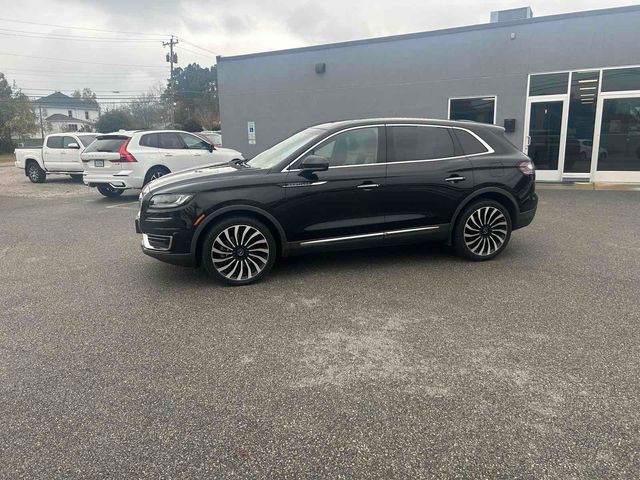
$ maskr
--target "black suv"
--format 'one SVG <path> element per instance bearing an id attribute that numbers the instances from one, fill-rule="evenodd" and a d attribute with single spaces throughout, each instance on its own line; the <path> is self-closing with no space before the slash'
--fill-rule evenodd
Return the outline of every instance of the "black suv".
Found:
<path id="1" fill-rule="evenodd" d="M 167 175 L 148 184 L 140 194 L 140 210 L 136 231 L 143 234 L 142 252 L 161 260 L 180 265 L 203 266 L 210 275 L 232 285 L 248 284 L 261 279 L 271 268 L 277 256 L 336 249 L 357 248 L 435 240 L 452 243 L 459 255 L 471 260 L 488 260 L 499 254 L 508 244 L 512 230 L 531 224 L 536 211 L 535 176 L 532 161 L 507 140 L 501 127 L 468 122 L 387 118 L 329 123 L 305 129 L 247 161 L 239 161 Z"/>

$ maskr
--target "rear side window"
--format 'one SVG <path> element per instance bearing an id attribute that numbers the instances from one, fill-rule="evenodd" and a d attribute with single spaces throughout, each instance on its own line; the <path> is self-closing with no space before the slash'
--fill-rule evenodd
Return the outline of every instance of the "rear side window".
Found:
<path id="1" fill-rule="evenodd" d="M 456 151 L 452 137 L 449 128 L 432 127 L 426 126 L 395 126 L 389 128 L 390 134 L 390 142 L 392 153 L 391 158 L 388 160 L 392 162 L 424 160 L 450 158 L 456 156 Z"/>
<path id="2" fill-rule="evenodd" d="M 462 148 L 465 155 L 472 155 L 476 154 L 485 153 L 489 150 L 476 138 L 471 134 L 464 130 L 458 130 L 454 130 L 455 134 L 460 142 Z"/>
<path id="3" fill-rule="evenodd" d="M 93 142 L 85 151 L 85 153 L 98 152 L 105 152 L 107 153 L 118 152 L 128 137 L 102 137 Z"/>
<path id="4" fill-rule="evenodd" d="M 49 137 L 47 140 L 46 146 L 49 148 L 55 149 L 59 149 L 63 148 L 63 138 L 62 136 L 59 136 L 55 137 Z"/>
<path id="5" fill-rule="evenodd" d="M 177 134 L 172 132 L 171 133 L 167 132 L 158 134 L 158 144 L 159 148 L 166 149 L 185 149 L 185 145 Z"/>
<path id="6" fill-rule="evenodd" d="M 140 146 L 150 147 L 154 148 L 158 148 L 159 142 L 158 138 L 159 134 L 155 133 L 153 134 L 146 134 L 141 137 L 139 143 Z"/>

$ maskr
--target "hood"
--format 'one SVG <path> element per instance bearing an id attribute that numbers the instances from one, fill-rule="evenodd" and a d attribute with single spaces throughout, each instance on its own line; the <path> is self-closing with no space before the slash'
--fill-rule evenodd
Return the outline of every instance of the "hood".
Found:
<path id="1" fill-rule="evenodd" d="M 210 165 L 205 167 L 199 167 L 174 173 L 171 173 L 149 183 L 143 188 L 141 196 L 151 192 L 156 193 L 162 191 L 170 192 L 191 191 L 198 191 L 206 187 L 210 186 L 211 181 L 217 178 L 258 173 L 261 170 L 241 167 L 237 168 L 227 162 Z"/>

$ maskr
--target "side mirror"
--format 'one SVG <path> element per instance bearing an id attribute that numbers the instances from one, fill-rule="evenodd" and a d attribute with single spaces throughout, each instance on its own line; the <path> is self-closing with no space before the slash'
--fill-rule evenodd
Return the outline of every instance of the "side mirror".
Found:
<path id="1" fill-rule="evenodd" d="M 315 155 L 310 155 L 305 158 L 300 165 L 300 169 L 304 171 L 312 172 L 317 171 L 325 171 L 329 169 L 329 163 L 327 159 L 321 156 Z"/>
<path id="2" fill-rule="evenodd" d="M 215 146 L 214 145 L 210 143 L 209 145 L 208 143 L 208 150 L 209 152 L 213 152 L 215 150 Z"/>
<path id="3" fill-rule="evenodd" d="M 80 149 L 80 145 L 79 147 L 78 143 L 72 142 L 67 145 L 67 148 L 72 149 Z"/>

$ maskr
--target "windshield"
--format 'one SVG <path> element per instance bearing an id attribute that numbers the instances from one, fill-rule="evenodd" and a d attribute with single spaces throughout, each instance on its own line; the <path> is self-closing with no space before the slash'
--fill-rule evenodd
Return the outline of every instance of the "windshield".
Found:
<path id="1" fill-rule="evenodd" d="M 271 168 L 293 153 L 314 138 L 318 137 L 324 130 L 316 128 L 310 128 L 297 133 L 281 142 L 262 152 L 248 162 L 249 166 L 253 168 L 267 169 Z"/>

